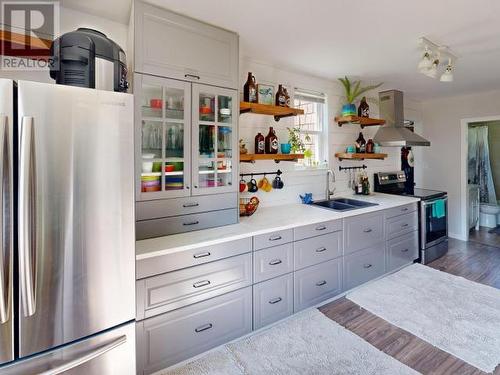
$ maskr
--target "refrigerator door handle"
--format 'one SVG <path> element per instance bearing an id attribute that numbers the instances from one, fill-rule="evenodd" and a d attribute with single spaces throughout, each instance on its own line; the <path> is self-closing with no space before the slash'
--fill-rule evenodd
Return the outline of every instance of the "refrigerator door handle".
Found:
<path id="1" fill-rule="evenodd" d="M 33 138 L 33 117 L 23 116 L 20 132 L 19 159 L 19 257 L 21 296 L 24 313 L 25 317 L 34 316 L 36 309 L 36 284 L 36 235 L 35 222 L 36 218 L 35 169 Z"/>
<path id="2" fill-rule="evenodd" d="M 74 359 L 66 362 L 60 365 L 55 368 L 42 372 L 38 375 L 57 375 L 65 372 L 71 369 L 75 368 L 92 360 L 106 353 L 123 344 L 127 341 L 127 336 L 123 335 L 112 341 L 106 344 L 100 346 L 88 353 Z"/>
<path id="3" fill-rule="evenodd" d="M 11 168 L 12 162 L 10 152 L 8 120 L 8 116 L 2 116 L 0 120 L 0 153 L 1 157 L 0 162 L 0 207 L 2 210 L 2 214 L 0 217 L 0 246 L 3 246 L 0 250 L 0 324 L 4 324 L 10 319 L 9 315 L 11 296 L 11 272 L 13 251 L 11 238 L 12 228 L 12 222 L 6 223 L 5 220 L 12 221 L 12 211 L 11 207 L 7 207 L 9 211 L 7 215 L 4 208 L 5 203 L 4 198 L 7 194 L 9 206 L 13 203 L 11 194 L 12 190 Z M 4 234 L 4 228 L 7 229 Z"/>

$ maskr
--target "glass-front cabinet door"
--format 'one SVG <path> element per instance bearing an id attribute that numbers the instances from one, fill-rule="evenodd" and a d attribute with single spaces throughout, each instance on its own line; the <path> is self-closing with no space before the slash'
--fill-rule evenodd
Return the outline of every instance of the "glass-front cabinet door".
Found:
<path id="1" fill-rule="evenodd" d="M 190 192 L 191 176 L 190 154 L 191 136 L 191 84 L 187 82 L 136 74 L 134 79 L 136 98 L 136 167 L 138 184 L 137 189 L 139 200 L 145 200 L 188 196 Z"/>
<path id="2" fill-rule="evenodd" d="M 192 173 L 193 195 L 210 194 L 237 191 L 236 175 L 239 149 L 237 139 L 237 91 L 197 84 L 193 84 L 192 95 L 192 120 Z"/>

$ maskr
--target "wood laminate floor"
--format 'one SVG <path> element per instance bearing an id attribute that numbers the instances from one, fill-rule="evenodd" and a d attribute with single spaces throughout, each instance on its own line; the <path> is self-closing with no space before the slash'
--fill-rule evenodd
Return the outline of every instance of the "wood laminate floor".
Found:
<path id="1" fill-rule="evenodd" d="M 500 232 L 497 228 L 495 233 L 491 233 L 492 228 L 480 227 L 478 231 L 474 229 L 469 232 L 469 241 L 485 244 L 496 247 L 500 247 Z"/>
<path id="2" fill-rule="evenodd" d="M 417 371 L 423 374 L 447 374 L 451 375 L 486 374 L 478 369 L 432 345 L 408 332 L 389 323 L 357 305 L 346 298 L 342 298 L 323 306 L 319 310 L 325 315 L 353 332 L 377 348 Z M 441 258 L 428 265 L 431 267 L 481 283 L 495 287 L 500 289 L 500 247 L 494 247 L 471 241 L 466 242 L 450 239 L 449 252 Z M 500 366 L 498 366 L 493 374 L 500 375 Z"/>

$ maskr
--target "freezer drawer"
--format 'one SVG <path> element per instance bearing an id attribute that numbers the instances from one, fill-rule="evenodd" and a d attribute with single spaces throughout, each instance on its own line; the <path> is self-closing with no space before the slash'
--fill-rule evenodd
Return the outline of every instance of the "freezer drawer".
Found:
<path id="1" fill-rule="evenodd" d="M 105 375 L 109 374 L 136 375 L 136 363 L 135 354 L 136 350 L 135 327 L 135 321 L 76 343 L 24 360 L 19 361 L 0 369 L 1 375 L 31 375 L 40 374 L 91 375 Z"/>
<path id="2" fill-rule="evenodd" d="M 162 369 L 248 333 L 252 331 L 252 286 L 227 294 L 142 321 L 137 323 L 137 356 L 138 374 L 151 374 Z"/>

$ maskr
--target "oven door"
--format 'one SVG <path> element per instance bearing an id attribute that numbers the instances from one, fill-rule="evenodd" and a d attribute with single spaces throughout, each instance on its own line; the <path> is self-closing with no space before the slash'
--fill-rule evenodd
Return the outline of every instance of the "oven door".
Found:
<path id="1" fill-rule="evenodd" d="M 439 243 L 447 239 L 448 235 L 448 196 L 444 196 L 434 199 L 421 201 L 420 208 L 420 223 L 421 249 L 426 249 Z M 444 214 L 440 209 L 438 201 L 444 200 Z"/>

